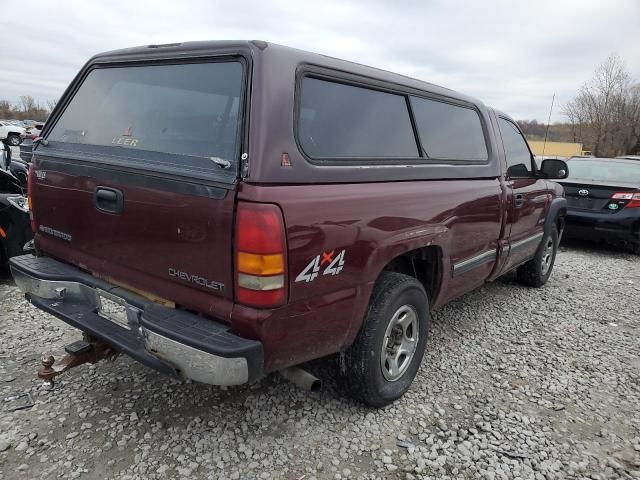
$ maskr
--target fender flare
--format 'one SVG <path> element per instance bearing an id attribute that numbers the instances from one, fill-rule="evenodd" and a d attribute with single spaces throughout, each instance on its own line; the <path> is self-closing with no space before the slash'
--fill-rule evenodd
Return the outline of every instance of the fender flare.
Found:
<path id="1" fill-rule="evenodd" d="M 368 260 L 366 267 L 374 275 L 369 279 L 374 282 L 382 272 L 387 264 L 396 258 L 406 253 L 420 248 L 429 247 L 438 247 L 442 253 L 441 261 L 446 264 L 440 266 L 448 268 L 448 262 L 449 247 L 451 239 L 451 233 L 446 226 L 438 224 L 433 224 L 413 230 L 405 231 L 398 235 L 391 237 L 384 244 L 378 245 Z"/>
<path id="2" fill-rule="evenodd" d="M 556 222 L 559 217 L 564 217 L 567 212 L 567 202 L 565 198 L 560 198 L 560 197 L 552 200 L 551 204 L 548 211 L 544 224 L 544 233 L 548 234 L 552 227 Z M 561 236 L 564 223 L 563 222 L 557 235 Z"/>

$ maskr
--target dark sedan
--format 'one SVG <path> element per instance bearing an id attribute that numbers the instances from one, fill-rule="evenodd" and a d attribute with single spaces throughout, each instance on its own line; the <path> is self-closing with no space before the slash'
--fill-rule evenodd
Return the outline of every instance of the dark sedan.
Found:
<path id="1" fill-rule="evenodd" d="M 568 178 L 560 182 L 564 187 L 568 205 L 564 236 L 599 241 L 612 241 L 625 244 L 635 253 L 640 254 L 640 162 L 631 159 L 591 158 L 573 158 L 568 161 L 569 171 Z"/>

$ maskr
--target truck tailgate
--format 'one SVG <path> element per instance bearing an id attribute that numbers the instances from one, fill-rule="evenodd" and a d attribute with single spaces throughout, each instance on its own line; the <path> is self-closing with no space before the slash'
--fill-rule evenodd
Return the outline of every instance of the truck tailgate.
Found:
<path id="1" fill-rule="evenodd" d="M 243 108 L 247 82 L 246 60 L 232 55 L 208 60 L 151 61 L 125 65 L 97 65 L 81 73 L 52 114 L 43 135 L 46 139 L 34 152 L 30 191 L 39 250 L 100 277 L 156 299 L 222 318 L 228 317 L 233 303 L 233 258 L 232 245 L 234 205 L 245 116 Z"/>
<path id="2" fill-rule="evenodd" d="M 186 301 L 183 295 L 176 295 L 176 286 L 184 286 L 216 296 L 232 298 L 232 248 L 231 243 L 234 190 L 201 185 L 185 181 L 165 179 L 59 159 L 39 158 L 33 180 L 32 201 L 38 226 L 38 243 L 41 250 L 100 276 L 106 277 L 133 288 L 179 303 Z M 114 191 L 123 198 L 121 213 L 109 213 L 97 198 L 98 191 Z"/>

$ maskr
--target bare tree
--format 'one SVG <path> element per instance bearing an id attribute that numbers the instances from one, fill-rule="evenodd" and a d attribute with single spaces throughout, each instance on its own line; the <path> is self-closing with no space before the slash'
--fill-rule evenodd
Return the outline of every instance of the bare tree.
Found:
<path id="1" fill-rule="evenodd" d="M 42 121 L 46 120 L 49 114 L 49 110 L 42 104 L 38 102 L 31 96 L 21 96 L 18 104 L 13 104 L 7 100 L 0 100 L 0 119 L 14 119 L 23 120 L 27 119 L 31 120 Z"/>
<path id="2" fill-rule="evenodd" d="M 628 100 L 624 114 L 629 119 L 623 131 L 624 132 L 623 143 L 625 147 L 625 153 L 636 154 L 640 154 L 640 84 L 637 84 L 630 88 L 628 96 Z"/>
<path id="3" fill-rule="evenodd" d="M 37 108 L 36 102 L 34 98 L 31 96 L 27 95 L 25 96 L 20 96 L 20 103 L 22 111 L 23 112 L 28 112 L 33 110 Z"/>
<path id="4" fill-rule="evenodd" d="M 49 113 L 53 111 L 58 102 L 58 100 L 48 100 L 47 102 L 47 106 Z"/>
<path id="5" fill-rule="evenodd" d="M 5 100 L 0 100 L 0 119 L 5 119 L 10 118 L 11 114 L 11 110 L 12 110 L 10 101 Z"/>
<path id="6" fill-rule="evenodd" d="M 595 69 L 593 78 L 582 86 L 577 96 L 564 106 L 563 111 L 572 126 L 573 139 L 581 142 L 591 149 L 596 156 L 613 156 L 627 153 L 637 146 L 640 126 L 640 87 L 632 85 L 632 79 L 623 62 L 617 55 L 612 55 Z"/>

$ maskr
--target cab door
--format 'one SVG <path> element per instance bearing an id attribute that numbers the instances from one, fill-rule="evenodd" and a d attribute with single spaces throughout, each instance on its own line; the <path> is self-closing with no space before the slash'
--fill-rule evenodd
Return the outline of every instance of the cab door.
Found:
<path id="1" fill-rule="evenodd" d="M 522 263 L 534 256 L 543 236 L 544 222 L 551 198 L 546 182 L 536 176 L 536 167 L 534 158 L 522 133 L 514 121 L 499 115 L 497 119 L 502 140 L 506 162 L 506 171 L 505 180 L 507 188 L 507 223 L 505 231 L 508 242 L 508 258 L 503 270 L 505 271 Z"/>

